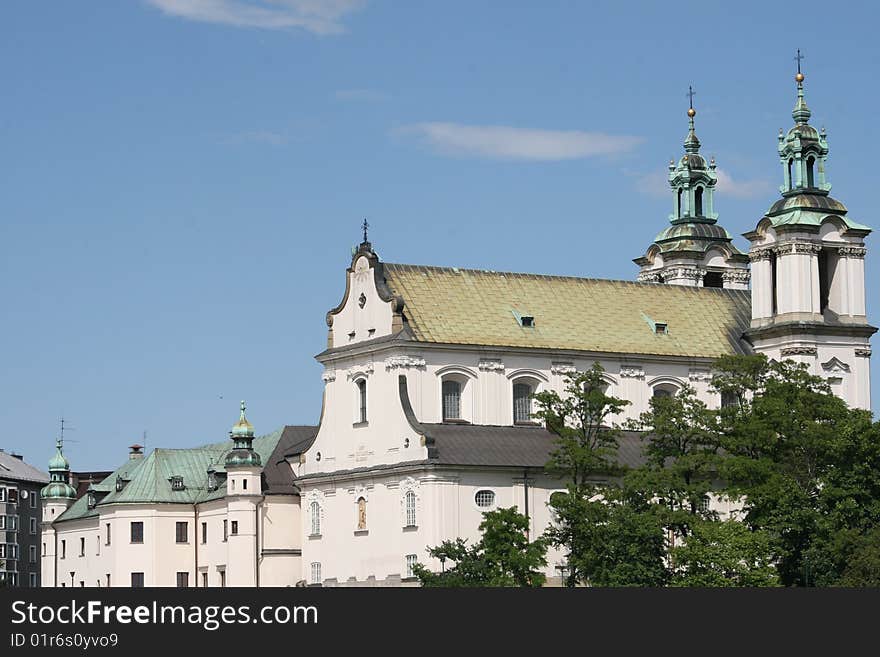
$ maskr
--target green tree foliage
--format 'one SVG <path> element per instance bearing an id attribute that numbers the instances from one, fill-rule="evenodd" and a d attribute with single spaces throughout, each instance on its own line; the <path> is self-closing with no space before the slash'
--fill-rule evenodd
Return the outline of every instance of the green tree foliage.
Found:
<path id="1" fill-rule="evenodd" d="M 766 532 L 750 530 L 746 525 L 734 520 L 721 521 L 710 520 L 693 522 L 686 540 L 671 549 L 670 560 L 673 565 L 670 585 L 684 587 L 756 587 L 777 586 L 780 580 L 772 560 L 771 538 Z"/>
<path id="2" fill-rule="evenodd" d="M 848 409 L 843 401 L 832 394 L 827 381 L 809 373 L 807 366 L 790 361 L 772 362 L 761 356 L 720 358 L 712 387 L 737 397 L 739 404 L 718 412 L 720 444 L 725 453 L 720 469 L 731 493 L 744 500 L 745 522 L 752 530 L 764 530 L 772 538 L 780 579 L 784 585 L 835 585 L 845 580 L 854 586 L 860 570 L 851 568 L 852 559 L 871 560 L 870 542 L 866 539 L 880 524 L 880 432 L 866 411 Z M 862 579 L 868 585 L 870 577 Z"/>
<path id="3" fill-rule="evenodd" d="M 542 537 L 530 542 L 526 533 L 530 522 L 512 506 L 485 513 L 479 528 L 482 533 L 481 541 L 469 547 L 465 540 L 444 541 L 441 545 L 428 549 L 430 556 L 451 564 L 438 573 L 432 572 L 419 563 L 413 570 L 424 587 L 541 587 L 545 581 L 545 575 L 540 571 L 546 564 L 547 541 Z"/>

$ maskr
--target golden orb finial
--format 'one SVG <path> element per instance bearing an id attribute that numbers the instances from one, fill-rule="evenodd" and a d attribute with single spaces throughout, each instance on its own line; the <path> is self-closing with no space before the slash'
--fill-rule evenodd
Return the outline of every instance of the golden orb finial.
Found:
<path id="1" fill-rule="evenodd" d="M 804 80 L 804 75 L 800 72 L 798 72 L 795 77 L 796 82 L 800 83 L 801 82 Z"/>
<path id="2" fill-rule="evenodd" d="M 687 112 L 688 116 L 692 118 L 693 117 L 696 115 L 696 110 L 692 107 L 687 110 Z"/>

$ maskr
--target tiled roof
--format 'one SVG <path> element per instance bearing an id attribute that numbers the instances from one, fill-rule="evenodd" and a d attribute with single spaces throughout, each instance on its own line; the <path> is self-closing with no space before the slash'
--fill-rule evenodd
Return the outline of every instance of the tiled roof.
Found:
<path id="1" fill-rule="evenodd" d="M 386 285 L 405 300 L 404 313 L 415 340 L 437 343 L 557 349 L 630 354 L 649 354 L 715 358 L 722 355 L 748 352 L 748 347 L 740 340 L 750 321 L 750 293 L 746 291 L 608 280 L 384 263 Z M 668 324 L 668 335 L 656 335 L 653 326 L 654 322 Z M 522 327 L 520 316 L 534 316 L 534 328 Z"/>
<path id="2" fill-rule="evenodd" d="M 49 476 L 35 467 L 8 453 L 0 451 L 0 479 L 9 479 L 40 483 L 45 483 L 49 481 Z"/>
<path id="3" fill-rule="evenodd" d="M 230 440 L 187 449 L 173 449 L 157 448 L 142 458 L 127 461 L 94 488 L 99 494 L 103 493 L 98 506 L 114 503 L 174 503 L 193 504 L 220 498 L 226 495 L 225 481 L 219 477 L 220 487 L 212 491 L 207 489 L 207 469 L 212 464 L 218 473 L 224 472 L 225 454 L 233 448 Z M 293 474 L 286 462 L 282 464 L 284 454 L 293 453 L 296 448 L 310 443 L 317 431 L 317 427 L 300 427 L 288 426 L 252 440 L 254 449 L 261 457 L 267 494 L 299 492 L 293 484 Z M 98 509 L 88 509 L 86 496 L 75 502 L 58 520 L 63 521 L 98 515 Z M 170 479 L 173 474 L 183 476 L 184 489 L 179 491 L 172 490 Z M 128 481 L 121 491 L 116 491 L 116 476 Z"/>
<path id="4" fill-rule="evenodd" d="M 431 462 L 449 465 L 540 468 L 546 465 L 556 445 L 557 437 L 543 427 L 468 425 L 457 424 L 422 424 L 429 438 L 433 438 L 437 456 Z M 623 431 L 618 440 L 617 462 L 621 465 L 634 468 L 646 463 L 643 453 L 645 442 L 643 433 Z"/>

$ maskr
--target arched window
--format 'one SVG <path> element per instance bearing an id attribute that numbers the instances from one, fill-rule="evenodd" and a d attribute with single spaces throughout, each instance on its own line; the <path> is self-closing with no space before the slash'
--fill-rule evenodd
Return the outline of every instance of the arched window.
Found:
<path id="1" fill-rule="evenodd" d="M 442 383 L 442 415 L 444 421 L 461 419 L 461 394 L 462 386 L 460 382 L 448 379 L 444 379 Z"/>
<path id="2" fill-rule="evenodd" d="M 771 310 L 774 315 L 778 312 L 778 295 L 777 291 L 778 287 L 778 283 L 777 276 L 778 278 L 777 255 L 775 251 L 770 254 L 771 284 Z"/>
<path id="3" fill-rule="evenodd" d="M 367 386 L 365 378 L 357 381 L 359 407 L 358 422 L 363 423 L 367 423 Z"/>
<path id="4" fill-rule="evenodd" d="M 406 525 L 408 527 L 415 527 L 417 523 L 416 508 L 416 494 L 412 491 L 408 491 L 405 496 L 405 503 Z"/>
<path id="5" fill-rule="evenodd" d="M 811 155 L 807 160 L 807 171 L 806 169 L 807 177 L 807 188 L 814 188 L 814 172 L 815 158 Z"/>
<path id="6" fill-rule="evenodd" d="M 365 497 L 360 497 L 357 501 L 357 513 L 358 511 L 357 528 L 359 530 L 367 530 L 367 524 L 366 509 L 367 505 Z"/>
<path id="7" fill-rule="evenodd" d="M 311 535 L 318 536 L 321 534 L 321 511 L 319 503 L 317 501 L 313 501 L 310 505 Z"/>
<path id="8" fill-rule="evenodd" d="M 703 187 L 697 187 L 695 191 L 695 209 L 694 216 L 703 216 Z"/>
<path id="9" fill-rule="evenodd" d="M 653 388 L 652 396 L 655 398 L 667 398 L 674 397 L 678 390 L 676 386 L 672 384 L 665 383 L 657 385 Z"/>
<path id="10" fill-rule="evenodd" d="M 789 190 L 794 189 L 795 185 L 795 182 L 792 175 L 793 173 L 793 159 L 789 158 L 787 165 L 787 169 L 788 185 Z"/>
<path id="11" fill-rule="evenodd" d="M 531 414 L 531 407 L 532 387 L 527 383 L 515 383 L 513 386 L 513 414 L 514 423 L 529 423 L 532 421 Z"/>

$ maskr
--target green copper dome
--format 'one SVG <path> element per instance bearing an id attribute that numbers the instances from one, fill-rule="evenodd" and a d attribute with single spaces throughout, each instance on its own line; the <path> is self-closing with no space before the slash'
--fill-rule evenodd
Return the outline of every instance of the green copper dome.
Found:
<path id="1" fill-rule="evenodd" d="M 261 460 L 259 454 L 253 450 L 252 443 L 254 436 L 254 428 L 245 416 L 246 405 L 242 400 L 240 418 L 229 433 L 234 442 L 234 447 L 227 455 L 225 461 L 225 467 L 261 467 Z"/>
<path id="2" fill-rule="evenodd" d="M 49 461 L 49 468 L 51 480 L 49 484 L 41 489 L 41 499 L 75 499 L 76 495 L 76 491 L 67 481 L 70 468 L 69 463 L 63 454 L 61 440 L 56 440 L 56 452 Z"/>

